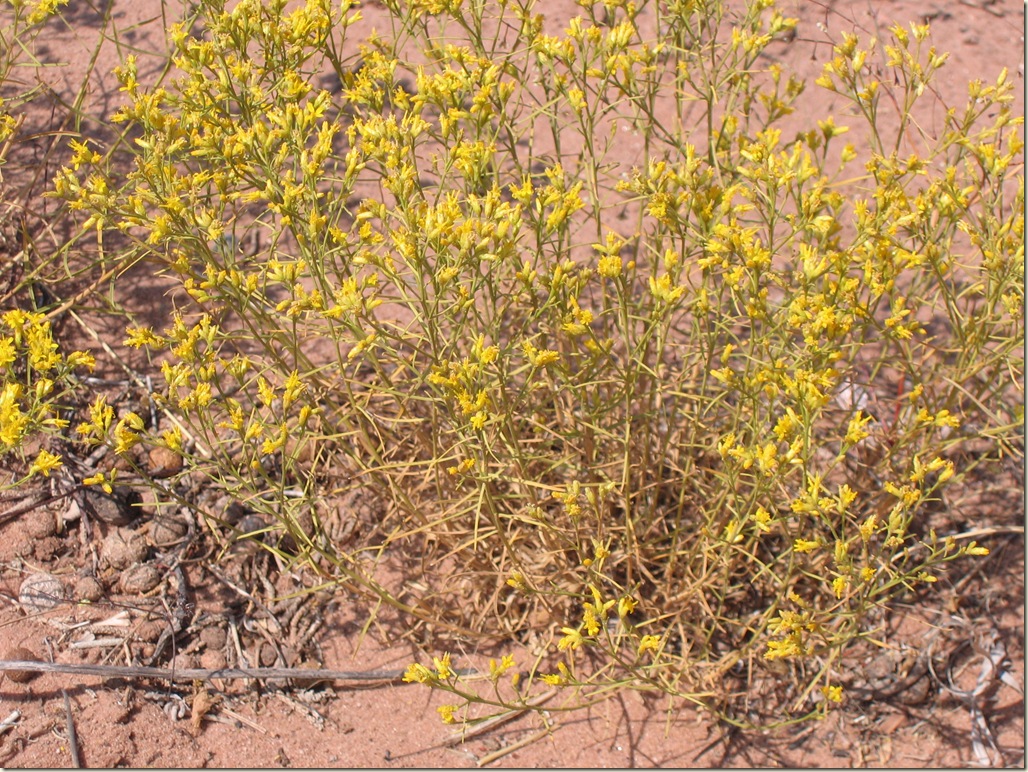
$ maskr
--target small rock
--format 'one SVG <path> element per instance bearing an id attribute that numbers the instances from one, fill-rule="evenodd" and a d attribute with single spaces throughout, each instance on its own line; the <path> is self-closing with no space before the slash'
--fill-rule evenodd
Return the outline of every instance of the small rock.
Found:
<path id="1" fill-rule="evenodd" d="M 151 562 L 129 566 L 121 575 L 119 582 L 120 587 L 123 592 L 131 594 L 141 594 L 146 593 L 155 588 L 161 582 L 161 575 L 158 569 Z"/>
<path id="2" fill-rule="evenodd" d="M 234 529 L 238 532 L 237 538 L 242 540 L 261 541 L 265 533 L 261 533 L 267 527 L 267 523 L 259 516 L 255 515 L 247 515 L 240 520 Z"/>
<path id="3" fill-rule="evenodd" d="M 223 502 L 219 501 L 219 505 L 224 504 L 220 508 L 221 512 L 221 516 L 227 524 L 232 525 L 238 524 L 243 525 L 241 521 L 246 519 L 246 508 L 241 502 L 233 500 L 227 500 Z"/>
<path id="4" fill-rule="evenodd" d="M 86 576 L 81 578 L 77 581 L 74 589 L 75 597 L 81 600 L 92 602 L 99 600 L 103 595 L 103 586 L 94 576 Z"/>
<path id="5" fill-rule="evenodd" d="M 290 517 L 289 530 L 282 536 L 280 547 L 283 551 L 295 554 L 301 552 L 314 538 L 318 533 L 311 512 L 307 510 L 302 510 Z"/>
<path id="6" fill-rule="evenodd" d="M 138 514 L 138 509 L 131 506 L 129 502 L 121 497 L 108 494 L 98 489 L 86 488 L 81 492 L 82 500 L 80 505 L 88 515 L 110 525 L 123 526 L 132 522 Z"/>
<path id="7" fill-rule="evenodd" d="M 260 546 L 266 535 L 267 524 L 260 516 L 250 514 L 244 517 L 233 527 L 227 531 L 226 536 L 232 540 L 230 554 L 235 557 L 245 557 L 254 555 L 260 550 Z"/>
<path id="8" fill-rule="evenodd" d="M 39 657 L 29 650 L 23 647 L 15 647 L 6 652 L 4 659 L 10 661 L 40 661 Z M 38 671 L 11 670 L 4 671 L 10 680 L 19 683 L 25 683 L 38 675 Z"/>
<path id="9" fill-rule="evenodd" d="M 65 588 L 58 578 L 50 574 L 41 573 L 28 576 L 22 583 L 19 593 L 19 602 L 27 613 L 37 613 L 50 610 L 58 606 L 65 598 Z"/>
<path id="10" fill-rule="evenodd" d="M 115 528 L 105 538 L 102 545 L 102 555 L 107 566 L 116 569 L 124 569 L 136 563 L 140 563 L 145 560 L 147 549 L 146 540 L 141 533 L 125 528 Z"/>
<path id="11" fill-rule="evenodd" d="M 168 627 L 168 623 L 158 620 L 147 620 L 140 623 L 136 628 L 135 632 L 138 639 L 145 642 L 154 643 L 159 639 L 163 631 Z M 153 654 L 153 647 L 150 647 L 149 653 L 144 656 L 148 657 Z"/>
<path id="12" fill-rule="evenodd" d="M 155 447 L 148 453 L 148 471 L 151 476 L 158 479 L 170 477 L 181 471 L 183 467 L 183 459 L 180 454 L 166 447 Z"/>
<path id="13" fill-rule="evenodd" d="M 181 519 L 168 516 L 158 516 L 153 522 L 151 530 L 151 537 L 155 545 L 159 547 L 166 547 L 174 544 L 178 542 L 185 536 L 188 531 L 188 525 Z"/>
<path id="14" fill-rule="evenodd" d="M 40 539 L 52 536 L 57 532 L 56 520 L 52 512 L 42 508 L 39 508 L 27 514 L 25 519 L 26 529 L 29 535 L 36 539 Z"/>
<path id="15" fill-rule="evenodd" d="M 200 664 L 202 668 L 210 670 L 219 670 L 227 667 L 227 660 L 224 653 L 219 650 L 206 650 L 200 657 Z"/>
<path id="16" fill-rule="evenodd" d="M 200 640 L 209 650 L 214 649 L 218 650 L 223 649 L 227 641 L 227 633 L 225 629 L 217 626 L 204 627 L 200 632 Z"/>
<path id="17" fill-rule="evenodd" d="M 258 661 L 261 667 L 271 667 L 275 666 L 277 659 L 277 653 L 274 647 L 269 642 L 265 642 L 260 645 L 258 657 Z"/>
<path id="18" fill-rule="evenodd" d="M 129 473 L 134 472 L 138 467 L 142 458 L 134 448 L 128 455 L 117 455 L 111 465 L 112 470 L 123 473 Z"/>
<path id="19" fill-rule="evenodd" d="M 170 663 L 170 667 L 174 670 L 192 669 L 196 667 L 196 659 L 192 654 L 188 654 L 183 652 L 178 652 Z"/>

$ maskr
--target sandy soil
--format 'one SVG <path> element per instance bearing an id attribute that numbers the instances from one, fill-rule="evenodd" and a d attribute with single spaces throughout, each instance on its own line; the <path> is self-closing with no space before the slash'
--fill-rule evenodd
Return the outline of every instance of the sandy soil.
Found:
<path id="1" fill-rule="evenodd" d="M 16 767 L 72 767 L 74 747 L 81 766 L 234 767 L 469 767 L 479 765 L 527 767 L 852 766 L 928 767 L 974 765 L 984 751 L 993 765 L 1024 766 L 1024 536 L 996 538 L 986 570 L 941 581 L 935 603 L 899 614 L 891 637 L 897 656 L 856 652 L 852 697 L 824 722 L 770 732 L 733 732 L 686 708 L 627 692 L 586 711 L 563 715 L 556 697 L 543 713 L 524 715 L 489 732 L 462 740 L 437 717 L 441 696 L 395 681 L 363 686 L 340 682 L 303 688 L 239 680 L 172 690 L 161 682 L 45 674 L 22 683 L 0 675 L 0 722 L 17 710 L 21 717 L 0 736 L 0 765 Z M 155 590 L 124 591 L 126 581 L 110 556 L 120 550 L 153 549 L 159 535 L 155 522 L 144 519 L 119 528 L 95 520 L 91 533 L 79 521 L 60 526 L 66 503 L 0 518 L 0 647 L 6 659 L 16 647 L 61 662 L 113 662 L 127 645 L 144 658 L 159 644 L 169 596 L 167 576 Z M 272 665 L 316 664 L 331 669 L 400 671 L 420 654 L 394 630 L 374 627 L 361 636 L 361 609 L 342 593 L 318 595 L 294 612 L 287 625 L 263 615 L 233 585 L 231 560 L 220 578 L 193 564 L 182 573 L 191 613 L 187 628 L 177 637 L 177 666 L 216 667 L 229 660 Z M 869 35 L 895 21 L 931 20 L 935 45 L 953 55 L 936 88 L 948 102 L 961 102 L 970 78 L 994 79 L 1002 67 L 1023 83 L 1024 6 L 1014 0 L 891 0 L 786 0 L 781 6 L 801 21 L 794 41 L 774 45 L 771 54 L 808 78 L 815 78 L 832 50 L 825 37 L 856 28 Z M 84 109 L 98 117 L 112 113 L 119 99 L 111 74 L 120 48 L 160 52 L 160 0 L 113 0 L 112 12 L 122 35 L 102 47 Z M 83 6 L 70 12 L 71 28 L 55 21 L 35 53 L 43 62 L 62 63 L 44 74 L 61 99 L 72 99 L 95 43 L 96 15 Z M 18 600 L 27 576 L 56 575 L 67 601 L 34 610 Z M 1001 645 L 1011 665 L 1009 683 L 998 681 L 979 652 Z M 914 668 L 909 653 L 928 640 L 934 673 Z M 973 705 L 953 689 L 973 689 L 980 674 L 990 687 Z M 554 19 L 574 14 L 571 0 L 551 0 L 546 10 Z M 463 652 L 459 665 L 486 668 L 488 652 Z M 200 719 L 195 706 L 209 697 L 215 702 Z M 87 577 L 93 565 L 102 566 L 98 585 Z M 19 502 L 5 501 L 0 512 L 14 512 Z M 1018 523 L 1021 514 L 1002 513 L 1000 519 Z M 158 285 L 139 289 L 159 298 Z M 1025 114 L 1022 94 L 1014 112 Z M 827 101 L 818 110 L 841 109 Z M 110 638 L 135 641 L 112 646 Z M 365 13 L 382 12 L 371 3 Z"/>

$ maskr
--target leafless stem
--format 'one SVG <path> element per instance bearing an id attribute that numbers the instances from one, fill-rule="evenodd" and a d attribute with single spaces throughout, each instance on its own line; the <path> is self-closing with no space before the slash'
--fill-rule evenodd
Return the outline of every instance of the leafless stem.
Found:
<path id="1" fill-rule="evenodd" d="M 0 670 L 99 676 L 109 678 L 119 677 L 128 678 L 157 678 L 175 681 L 209 680 L 214 678 L 229 679 L 248 678 L 252 679 L 299 678 L 306 680 L 343 681 L 400 681 L 405 671 L 347 671 L 298 668 L 232 668 L 214 669 L 150 667 L 142 666 L 110 666 L 106 665 L 51 663 L 18 660 L 1 660 Z"/>

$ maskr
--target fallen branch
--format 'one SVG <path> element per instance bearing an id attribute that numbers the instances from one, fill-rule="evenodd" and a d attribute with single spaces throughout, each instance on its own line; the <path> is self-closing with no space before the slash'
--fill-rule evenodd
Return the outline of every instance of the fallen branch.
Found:
<path id="1" fill-rule="evenodd" d="M 97 676 L 109 678 L 119 677 L 130 678 L 156 678 L 174 681 L 183 681 L 221 679 L 248 679 L 263 680 L 277 678 L 294 678 L 306 681 L 354 681 L 358 682 L 379 681 L 397 682 L 401 680 L 406 671 L 347 671 L 298 668 L 229 668 L 215 669 L 150 667 L 142 666 L 110 666 L 106 665 L 51 663 L 21 660 L 0 660 L 0 671 L 24 671 L 36 673 L 55 673 Z"/>

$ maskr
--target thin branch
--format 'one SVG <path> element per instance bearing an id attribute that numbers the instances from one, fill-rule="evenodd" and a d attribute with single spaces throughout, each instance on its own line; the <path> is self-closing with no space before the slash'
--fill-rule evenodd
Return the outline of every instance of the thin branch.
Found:
<path id="1" fill-rule="evenodd" d="M 87 675 L 111 678 L 117 677 L 134 678 L 157 678 L 175 681 L 208 680 L 217 678 L 224 679 L 252 679 L 295 678 L 307 681 L 383 681 L 396 682 L 402 680 L 405 670 L 385 671 L 346 671 L 297 668 L 232 668 L 214 669 L 180 668 L 173 669 L 160 667 L 51 663 L 21 660 L 0 660 L 0 671 L 24 671 L 40 673 L 58 673 L 74 675 Z"/>

